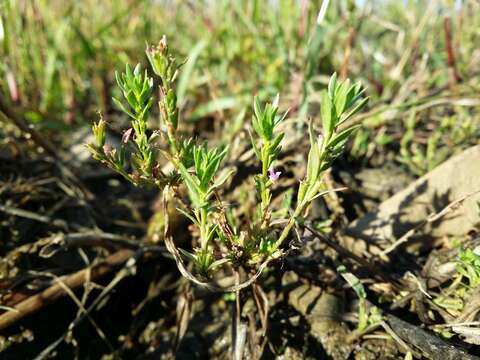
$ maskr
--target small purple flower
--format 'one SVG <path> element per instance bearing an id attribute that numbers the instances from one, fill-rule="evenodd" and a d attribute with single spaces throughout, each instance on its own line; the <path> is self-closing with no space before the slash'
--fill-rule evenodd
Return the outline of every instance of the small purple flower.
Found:
<path id="1" fill-rule="evenodd" d="M 276 172 L 272 165 L 268 170 L 269 174 L 268 176 L 271 181 L 274 182 L 279 179 L 280 175 L 281 175 L 281 171 L 278 171 Z"/>
<path id="2" fill-rule="evenodd" d="M 122 136 L 122 143 L 125 144 L 128 142 L 133 130 L 134 129 L 130 128 L 125 131 L 124 132 Z"/>

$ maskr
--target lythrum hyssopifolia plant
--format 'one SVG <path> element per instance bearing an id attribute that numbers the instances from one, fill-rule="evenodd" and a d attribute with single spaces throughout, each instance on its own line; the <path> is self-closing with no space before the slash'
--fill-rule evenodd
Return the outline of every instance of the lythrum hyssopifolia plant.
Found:
<path id="1" fill-rule="evenodd" d="M 235 172 L 231 169 L 222 167 L 222 162 L 229 153 L 228 146 L 210 146 L 206 143 L 199 144 L 190 136 L 180 133 L 178 128 L 179 116 L 175 83 L 182 65 L 171 53 L 165 37 L 156 46 L 147 48 L 146 52 L 153 72 L 158 77 L 160 98 L 158 103 L 161 120 L 160 130 L 152 131 L 148 129 L 148 119 L 154 100 L 154 80 L 139 64 L 133 68 L 127 65 L 124 73 L 116 75 L 116 81 L 123 97 L 113 101 L 131 120 L 131 127 L 125 130 L 120 149 L 113 149 L 105 143 L 107 123 L 101 118 L 93 127 L 96 143 L 87 145 L 94 157 L 136 185 L 153 185 L 177 198 L 179 211 L 193 223 L 195 228 L 191 251 L 168 248 L 173 252 L 182 273 L 198 284 L 212 284 L 214 275 L 221 269 L 232 269 L 235 273 L 240 267 L 247 270 L 246 274 L 254 274 L 242 284 L 232 287 L 217 289 L 236 290 L 253 282 L 269 261 L 280 258 L 285 252 L 287 240 L 296 226 L 302 221 L 310 204 L 322 194 L 323 176 L 332 163 L 342 152 L 348 139 L 357 127 L 345 126 L 347 121 L 367 103 L 360 84 L 352 84 L 348 81 L 340 82 L 334 74 L 321 98 L 322 133 L 315 134 L 312 126 L 309 127 L 310 150 L 308 154 L 306 177 L 300 181 L 295 200 L 281 228 L 272 225 L 272 191 L 282 174 L 276 168 L 285 134 L 281 129 L 287 113 L 279 114 L 279 97 L 264 105 L 255 97 L 253 101 L 253 114 L 250 133 L 251 144 L 261 172 L 253 176 L 258 200 L 257 208 L 248 218 L 237 221 L 227 211 L 221 196 L 221 187 Z M 185 261 L 194 263 L 193 274 L 183 265 Z M 159 165 L 169 163 L 171 170 L 167 173 Z M 166 234 L 165 241 L 172 245 L 172 239 Z"/>

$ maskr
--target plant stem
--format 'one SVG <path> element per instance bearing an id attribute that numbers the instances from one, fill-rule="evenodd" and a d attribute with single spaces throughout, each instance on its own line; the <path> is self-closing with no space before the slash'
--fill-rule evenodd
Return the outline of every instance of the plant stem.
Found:
<path id="1" fill-rule="evenodd" d="M 296 220 L 300 217 L 307 207 L 312 201 L 305 200 L 298 204 L 293 214 L 290 218 L 287 224 L 280 235 L 279 239 L 275 243 L 273 251 L 277 250 L 282 244 L 288 236 L 294 225 Z M 311 189 L 307 190 L 307 195 L 311 193 L 315 195 L 318 191 L 321 185 L 321 180 L 317 180 Z M 305 198 L 308 199 L 311 197 L 306 196 Z"/>
<path id="2" fill-rule="evenodd" d="M 270 146 L 270 142 L 267 140 L 265 140 L 261 150 L 262 158 L 262 173 L 260 181 L 261 183 L 260 190 L 260 194 L 261 202 L 260 207 L 262 219 L 262 228 L 266 228 L 269 226 L 266 222 L 267 213 L 270 203 L 269 198 L 269 189 L 268 189 L 271 184 L 268 177 L 269 159 L 270 154 L 268 150 Z"/>
<path id="3" fill-rule="evenodd" d="M 368 316 L 366 307 L 366 303 L 364 298 L 359 298 L 359 312 L 358 314 L 359 318 L 358 327 L 357 327 L 360 332 L 364 330 L 367 327 L 368 323 Z"/>
<path id="4" fill-rule="evenodd" d="M 175 131 L 171 122 L 168 122 L 167 125 L 167 133 L 169 142 L 171 147 L 171 152 L 175 155 L 173 156 L 178 156 L 179 153 L 178 148 L 177 140 L 175 135 Z"/>
<path id="5" fill-rule="evenodd" d="M 207 213 L 207 209 L 203 206 L 200 210 L 200 237 L 201 245 L 202 249 L 206 249 L 208 245 L 208 234 Z"/>

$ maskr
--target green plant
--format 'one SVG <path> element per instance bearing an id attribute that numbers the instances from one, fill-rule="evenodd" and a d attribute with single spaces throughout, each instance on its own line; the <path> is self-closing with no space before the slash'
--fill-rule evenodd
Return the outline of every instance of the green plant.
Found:
<path id="1" fill-rule="evenodd" d="M 466 297 L 471 289 L 477 288 L 480 284 L 480 253 L 478 248 L 472 249 L 467 249 L 461 248 L 458 253 L 458 257 L 456 261 L 456 273 L 452 279 L 452 283 L 438 296 L 433 300 L 436 304 L 452 312 L 460 312 L 464 307 Z"/>
<path id="2" fill-rule="evenodd" d="M 367 301 L 367 295 L 364 287 L 360 280 L 353 274 L 347 271 L 346 267 L 342 265 L 337 268 L 338 272 L 345 280 L 355 292 L 358 297 L 359 301 L 358 306 L 358 319 L 357 332 L 360 334 L 367 331 L 368 327 L 374 327 L 379 324 L 382 319 L 381 313 L 380 313 L 378 308 L 374 306 L 368 306 Z"/>
<path id="3" fill-rule="evenodd" d="M 296 204 L 280 234 L 271 223 L 271 190 L 282 173 L 273 168 L 281 150 L 281 144 L 285 134 L 281 130 L 282 123 L 288 114 L 278 115 L 279 96 L 263 107 L 257 97 L 254 98 L 252 125 L 254 132 L 250 134 L 251 143 L 261 169 L 260 174 L 254 176 L 259 203 L 257 211 L 252 218 L 246 218 L 241 223 L 225 208 L 221 193 L 222 186 L 232 175 L 234 171 L 228 168 L 222 168 L 221 164 L 228 154 L 228 147 L 220 145 L 211 147 L 206 143 L 198 145 L 192 137 L 182 138 L 178 131 L 178 109 L 175 83 L 182 65 L 171 55 L 165 36 L 157 46 L 147 48 L 147 56 L 154 72 L 160 79 L 160 93 L 159 108 L 161 116 L 161 130 L 148 132 L 147 121 L 153 101 L 153 79 L 138 65 L 132 70 L 128 64 L 124 73 L 115 77 L 123 95 L 123 100 L 115 99 L 117 106 L 130 117 L 132 127 L 125 131 L 120 149 L 111 149 L 105 143 L 106 122 L 102 118 L 93 127 L 96 143 L 87 145 L 94 157 L 121 174 L 136 185 L 149 184 L 174 193 L 181 202 L 179 209 L 195 226 L 198 230 L 192 251 L 180 250 L 183 256 L 193 262 L 198 276 L 208 279 L 222 266 L 228 264 L 234 268 L 241 266 L 253 269 L 283 255 L 284 243 L 297 223 L 302 221 L 308 206 L 321 194 L 323 174 L 342 152 L 347 141 L 358 126 L 345 127 L 341 131 L 340 127 L 366 104 L 367 99 L 362 97 L 363 91 L 359 83 L 353 85 L 348 81 L 340 82 L 334 74 L 321 100 L 322 134 L 314 135 L 313 126 L 309 126 L 310 148 L 308 156 L 306 177 L 299 183 Z M 160 155 L 173 166 L 174 171 L 167 175 L 161 171 L 159 159 Z M 179 188 L 182 184 L 186 187 L 189 202 L 185 201 Z M 287 207 L 292 201 L 286 201 Z M 125 151 L 128 146 L 132 151 Z"/>
<path id="4" fill-rule="evenodd" d="M 456 267 L 458 274 L 468 281 L 468 285 L 470 288 L 474 288 L 480 284 L 480 247 L 475 249 L 461 249 L 459 253 Z"/>

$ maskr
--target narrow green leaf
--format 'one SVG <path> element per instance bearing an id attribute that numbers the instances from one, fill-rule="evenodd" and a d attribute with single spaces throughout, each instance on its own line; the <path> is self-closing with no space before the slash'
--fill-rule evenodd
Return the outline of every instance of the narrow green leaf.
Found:
<path id="1" fill-rule="evenodd" d="M 117 84 L 123 92 L 127 90 L 124 88 L 122 79 L 120 73 L 119 74 L 116 70 L 115 73 L 115 77 Z"/>
<path id="2" fill-rule="evenodd" d="M 342 118 L 338 124 L 339 125 L 343 123 L 348 120 L 357 113 L 365 106 L 369 99 L 370 98 L 366 97 L 359 102 L 346 116 Z"/>
<path id="3" fill-rule="evenodd" d="M 262 117 L 263 113 L 262 114 L 261 105 L 258 96 L 255 96 L 254 99 L 253 104 L 255 117 L 256 117 L 259 122 Z"/>
<path id="4" fill-rule="evenodd" d="M 261 125 L 260 124 L 259 120 L 254 116 L 252 118 L 252 125 L 254 129 L 258 136 L 262 138 L 264 137 L 264 133 Z"/>
<path id="5" fill-rule="evenodd" d="M 213 184 L 210 189 L 211 190 L 217 189 L 218 188 L 222 186 L 228 179 L 231 175 L 235 173 L 235 169 L 231 168 L 224 168 L 215 180 Z"/>
<path id="6" fill-rule="evenodd" d="M 125 73 L 126 78 L 129 80 L 133 77 L 133 74 L 131 68 L 129 64 L 126 64 L 126 68 Z"/>
<path id="7" fill-rule="evenodd" d="M 216 224 L 210 228 L 207 235 L 207 241 L 210 241 L 213 237 L 213 236 L 215 233 L 218 227 L 218 224 Z"/>
<path id="8" fill-rule="evenodd" d="M 337 267 L 337 270 L 352 288 L 360 299 L 366 299 L 366 293 L 365 289 L 363 285 L 357 277 L 353 274 L 347 271 L 347 270 L 344 265 Z"/>
<path id="9" fill-rule="evenodd" d="M 135 67 L 133 73 L 135 77 L 136 75 L 136 77 L 140 75 L 141 73 L 141 65 L 139 62 Z"/>
<path id="10" fill-rule="evenodd" d="M 350 88 L 350 84 L 349 80 L 346 80 L 345 82 L 340 85 L 339 86 L 335 96 L 335 108 L 338 115 L 341 115 L 344 111 L 346 107 L 347 101 L 347 95 Z"/>
<path id="11" fill-rule="evenodd" d="M 319 171 L 320 163 L 320 156 L 321 158 L 320 150 L 315 139 L 314 140 L 313 134 L 311 128 L 309 129 L 310 135 L 310 148 L 308 156 L 307 165 L 307 173 L 306 178 L 308 182 L 310 182 L 316 179 L 318 175 Z"/>
<path id="12" fill-rule="evenodd" d="M 335 72 L 331 77 L 329 81 L 328 88 L 328 94 L 331 99 L 334 99 L 336 90 L 337 88 L 337 73 Z"/>
<path id="13" fill-rule="evenodd" d="M 194 177 L 188 173 L 188 171 L 180 162 L 179 166 L 179 170 L 186 185 L 189 192 L 189 195 L 193 203 L 196 207 L 200 207 L 203 206 L 203 202 L 201 198 L 200 199 L 201 190 L 198 183 Z"/>
<path id="14" fill-rule="evenodd" d="M 321 109 L 322 125 L 325 133 L 324 135 L 327 140 L 331 137 L 336 124 L 335 123 L 336 119 L 334 117 L 334 110 L 332 100 L 329 96 L 327 92 L 323 92 L 320 107 L 321 105 Z"/>
<path id="15" fill-rule="evenodd" d="M 263 130 L 263 134 L 266 140 L 271 140 L 271 139 L 273 132 L 273 121 L 271 104 L 267 104 L 265 110 L 265 111 L 261 120 L 261 125 Z"/>
<path id="16" fill-rule="evenodd" d="M 280 97 L 279 93 L 277 93 L 272 103 L 272 107 L 275 109 L 278 109 L 279 103 L 279 97 Z"/>
<path id="17" fill-rule="evenodd" d="M 330 141 L 329 145 L 333 148 L 337 147 L 343 147 L 350 136 L 350 135 L 360 127 L 360 125 L 356 125 L 351 127 L 344 130 L 338 134 L 334 136 L 334 138 Z"/>
<path id="18" fill-rule="evenodd" d="M 275 150 L 277 148 L 284 137 L 285 133 L 280 133 L 274 138 L 270 146 L 271 149 Z"/>
<path id="19" fill-rule="evenodd" d="M 281 116 L 276 116 L 274 123 L 274 127 L 275 127 L 279 124 L 284 121 L 284 120 L 287 116 L 290 110 L 289 109 Z"/>
<path id="20" fill-rule="evenodd" d="M 193 223 L 198 225 L 198 221 L 190 214 L 186 211 L 182 209 L 177 207 L 176 210 L 178 211 L 186 217 Z"/>
<path id="21" fill-rule="evenodd" d="M 129 116 L 134 119 L 136 119 L 135 115 L 133 114 L 128 110 L 125 107 L 120 100 L 116 99 L 117 98 L 112 97 L 113 102 L 117 105 L 117 107 Z"/>
<path id="22" fill-rule="evenodd" d="M 178 248 L 179 252 L 184 256 L 191 261 L 196 262 L 198 258 L 197 255 L 196 255 L 185 250 L 181 248 Z"/>

